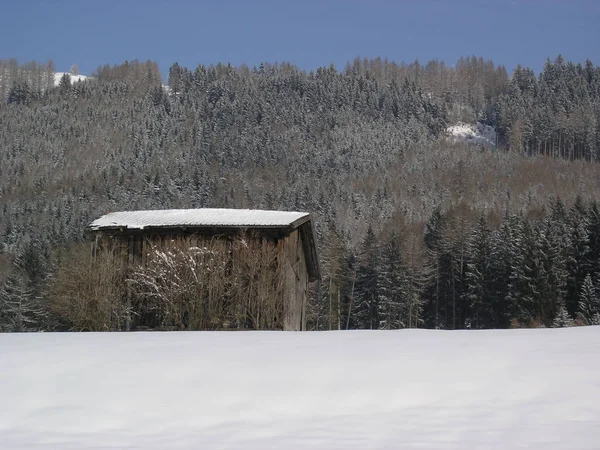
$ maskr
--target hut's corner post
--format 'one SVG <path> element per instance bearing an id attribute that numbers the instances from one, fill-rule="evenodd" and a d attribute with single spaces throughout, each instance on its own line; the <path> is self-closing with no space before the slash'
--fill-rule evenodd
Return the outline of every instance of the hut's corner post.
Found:
<path id="1" fill-rule="evenodd" d="M 94 261 L 97 257 L 98 249 L 99 248 L 100 236 L 98 232 L 94 232 L 94 239 L 91 243 L 91 256 Z M 88 237 L 89 239 L 89 235 L 88 233 Z"/>
<path id="2" fill-rule="evenodd" d="M 131 331 L 131 319 L 132 297 L 133 294 L 132 289 L 131 282 L 128 278 L 127 282 L 127 303 L 126 322 L 125 327 L 126 331 Z M 127 270 L 130 270 L 134 262 L 135 253 L 134 252 L 134 236 L 129 236 L 127 240 L 127 257 L 128 265 Z"/>
<path id="3" fill-rule="evenodd" d="M 296 248 L 290 245 L 291 239 L 290 234 L 278 240 L 279 253 L 283 266 L 282 268 L 283 272 L 283 310 L 284 314 L 283 321 L 283 331 L 298 331 L 298 324 L 294 324 L 294 305 L 296 298 L 296 278 L 291 260 L 292 256 L 290 252 Z"/>
<path id="4" fill-rule="evenodd" d="M 127 280 L 126 282 L 127 286 L 127 303 L 126 314 L 125 331 L 131 331 L 131 307 L 132 303 L 131 299 L 132 295 L 131 281 Z"/>
<path id="5" fill-rule="evenodd" d="M 301 331 L 306 331 L 307 329 L 307 316 L 306 318 L 307 312 L 306 313 L 307 305 L 307 301 L 308 283 L 306 283 L 306 285 L 304 289 L 304 293 L 302 301 L 302 316 L 301 327 Z"/>

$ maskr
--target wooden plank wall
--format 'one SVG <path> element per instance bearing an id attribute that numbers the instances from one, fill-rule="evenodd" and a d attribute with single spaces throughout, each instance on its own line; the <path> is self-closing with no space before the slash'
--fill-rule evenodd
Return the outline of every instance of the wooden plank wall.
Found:
<path id="1" fill-rule="evenodd" d="M 280 239 L 277 243 L 283 262 L 282 274 L 284 286 L 284 295 L 282 300 L 284 304 L 284 312 L 283 329 L 293 331 L 306 330 L 306 316 L 308 281 L 307 259 L 304 249 L 302 236 L 299 230 L 294 230 L 289 236 Z M 106 235 L 98 234 L 94 243 L 94 253 L 99 250 L 109 248 L 120 247 L 129 264 L 132 265 L 144 262 L 144 248 L 147 243 L 146 239 L 156 239 L 156 237 L 150 237 L 142 235 Z"/>
<path id="2" fill-rule="evenodd" d="M 281 240 L 281 246 L 284 257 L 284 281 L 285 285 L 284 292 L 284 330 L 293 331 L 300 331 L 306 329 L 306 310 L 308 279 L 308 274 L 306 264 L 306 259 L 302 245 L 302 241 L 299 231 L 295 230 L 287 237 Z"/>

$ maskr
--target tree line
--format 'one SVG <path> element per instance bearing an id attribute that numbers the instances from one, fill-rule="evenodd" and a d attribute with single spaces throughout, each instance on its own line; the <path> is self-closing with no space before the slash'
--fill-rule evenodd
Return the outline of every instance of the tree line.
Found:
<path id="1" fill-rule="evenodd" d="M 569 210 L 560 199 L 554 199 L 533 216 L 506 212 L 500 219 L 482 214 L 474 221 L 475 211 L 462 203 L 445 212 L 436 209 L 426 223 L 423 238 L 424 246 L 416 249 L 396 229 L 378 239 L 370 227 L 358 249 L 340 248 L 326 260 L 328 277 L 318 287 L 322 299 L 316 312 L 322 323 L 320 328 L 337 329 L 359 328 L 374 329 L 394 329 L 420 326 L 439 329 L 541 327 L 600 324 L 600 298 L 597 293 L 600 286 L 600 205 L 595 201 L 586 205 L 579 198 Z"/>

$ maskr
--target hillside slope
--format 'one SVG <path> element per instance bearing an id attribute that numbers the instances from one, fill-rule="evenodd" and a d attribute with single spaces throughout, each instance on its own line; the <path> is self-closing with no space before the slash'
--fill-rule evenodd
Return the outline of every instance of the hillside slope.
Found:
<path id="1" fill-rule="evenodd" d="M 537 448 L 550 449 L 593 449 L 600 441 L 600 386 L 597 379 L 600 372 L 600 327 L 491 331 L 434 331 L 286 333 L 261 332 L 5 334 L 0 336 L 0 437 L 4 449 L 92 449 L 109 448 L 172 449 L 199 448 L 292 449 L 296 448 L 349 449 L 380 448 L 477 449 Z"/>
<path id="2" fill-rule="evenodd" d="M 522 326 L 552 326 L 563 303 L 570 318 L 588 324 L 600 308 L 596 303 L 580 312 L 583 284 L 588 274 L 591 286 L 600 276 L 600 153 L 600 68 L 587 63 L 585 68 L 559 60 L 546 66 L 538 81 L 530 72 L 516 71 L 509 81 L 506 71 L 476 58 L 456 65 L 399 66 L 393 63 L 358 61 L 342 71 L 326 66 L 309 73 L 288 63 L 249 68 L 221 64 L 188 68 L 173 63 L 165 89 L 158 65 L 150 61 L 98 67 L 86 81 L 48 89 L 48 73 L 54 82 L 53 64 L 32 66 L 0 61 L 0 73 L 14 74 L 15 80 L 0 80 L 0 124 L 0 293 L 0 331 L 75 329 L 66 319 L 53 317 L 50 305 L 56 272 L 69 262 L 59 256 L 63 249 L 82 241 L 87 224 L 109 211 L 191 208 L 239 208 L 312 212 L 315 223 L 324 279 L 312 292 L 308 323 L 324 329 L 340 323 L 351 329 L 397 328 L 417 323 L 426 328 L 506 328 L 515 320 Z M 386 311 L 402 311 L 405 316 L 386 324 Z M 496 141 L 500 151 L 479 151 Z M 493 129 L 469 124 L 477 122 L 495 125 Z"/>

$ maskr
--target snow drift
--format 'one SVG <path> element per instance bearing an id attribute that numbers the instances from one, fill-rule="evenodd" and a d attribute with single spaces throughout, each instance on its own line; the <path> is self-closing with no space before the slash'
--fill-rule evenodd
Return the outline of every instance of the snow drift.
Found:
<path id="1" fill-rule="evenodd" d="M 175 449 L 219 448 L 270 449 L 320 448 L 324 449 L 407 448 L 435 449 L 598 448 L 600 437 L 600 327 L 566 329 L 470 331 L 368 331 L 304 333 L 264 332 L 80 333 L 0 334 L 0 439 L 3 449 L 102 449 L 106 448 Z"/>

